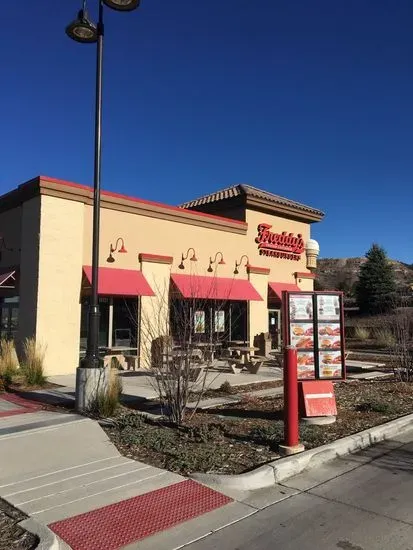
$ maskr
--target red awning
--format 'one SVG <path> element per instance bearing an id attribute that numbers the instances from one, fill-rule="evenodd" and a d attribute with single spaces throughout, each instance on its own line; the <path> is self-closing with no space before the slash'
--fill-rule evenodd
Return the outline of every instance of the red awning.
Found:
<path id="1" fill-rule="evenodd" d="M 10 271 L 0 274 L 0 288 L 15 288 L 16 280 L 16 270 L 12 270 L 14 271 Z"/>
<path id="2" fill-rule="evenodd" d="M 180 274 L 171 274 L 172 280 L 176 287 L 179 291 L 183 298 L 193 298 L 217 300 L 250 301 L 262 301 L 261 297 L 249 281 L 244 279 L 226 278 Z"/>
<path id="3" fill-rule="evenodd" d="M 295 284 L 283 283 L 273 282 L 269 282 L 269 286 L 270 288 L 276 295 L 281 301 L 282 299 L 282 292 L 285 291 L 300 291 L 301 289 Z"/>
<path id="4" fill-rule="evenodd" d="M 103 267 L 99 268 L 98 295 L 127 296 L 153 296 L 155 295 L 141 271 L 135 270 L 121 269 Z M 91 266 L 83 266 L 83 272 L 89 284 L 91 284 L 92 272 Z"/>

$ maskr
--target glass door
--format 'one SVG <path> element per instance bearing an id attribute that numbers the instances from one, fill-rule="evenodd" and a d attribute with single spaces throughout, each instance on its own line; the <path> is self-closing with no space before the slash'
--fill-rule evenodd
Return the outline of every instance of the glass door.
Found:
<path id="1" fill-rule="evenodd" d="M 280 310 L 274 310 L 268 310 L 268 331 L 270 335 L 271 339 L 271 350 L 279 350 L 281 345 L 281 337 L 280 314 Z"/>

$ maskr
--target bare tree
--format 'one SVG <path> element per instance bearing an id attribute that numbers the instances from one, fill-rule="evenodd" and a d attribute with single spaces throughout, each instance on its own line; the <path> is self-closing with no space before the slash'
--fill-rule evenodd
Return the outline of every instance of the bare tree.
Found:
<path id="1" fill-rule="evenodd" d="M 184 299 L 175 295 L 169 287 L 155 288 L 155 296 L 145 302 L 145 307 L 140 309 L 139 315 L 132 313 L 131 318 L 139 323 L 140 337 L 140 363 L 151 375 L 151 382 L 158 395 L 163 412 L 175 425 L 180 425 L 185 421 L 189 399 L 196 398 L 191 408 L 193 416 L 202 397 L 220 372 L 215 370 L 217 363 L 215 354 L 223 354 L 222 348 L 224 343 L 230 340 L 233 327 L 240 322 L 241 314 L 233 311 L 228 301 L 222 298 L 216 299 L 215 285 L 216 277 L 212 276 L 208 290 L 197 288 L 199 279 L 195 276 L 191 282 L 190 297 Z"/>
<path id="2" fill-rule="evenodd" d="M 413 382 L 413 309 L 407 306 L 408 301 L 405 296 L 399 295 L 394 300 L 394 306 L 393 313 L 388 315 L 385 329 L 389 335 L 387 348 L 390 354 L 390 360 L 395 376 L 402 381 Z"/>

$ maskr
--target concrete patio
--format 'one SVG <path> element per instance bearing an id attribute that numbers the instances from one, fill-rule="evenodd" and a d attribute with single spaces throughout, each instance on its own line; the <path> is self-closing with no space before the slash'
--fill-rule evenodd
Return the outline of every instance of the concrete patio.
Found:
<path id="1" fill-rule="evenodd" d="M 257 374 L 252 374 L 246 371 L 234 374 L 228 371 L 224 370 L 224 362 L 218 362 L 216 368 L 209 370 L 206 376 L 206 389 L 218 389 L 224 382 L 228 381 L 232 386 L 236 386 L 281 380 L 282 378 L 282 371 L 279 367 L 273 366 L 263 366 Z M 156 381 L 154 377 L 145 369 L 139 369 L 135 371 L 120 371 L 123 385 L 123 396 L 125 400 L 134 399 L 150 400 L 157 398 Z M 74 400 L 75 384 L 75 373 L 68 375 L 61 375 L 51 376 L 48 378 L 49 382 L 59 385 L 55 389 L 39 390 L 35 393 L 46 393 L 52 397 L 61 398 L 62 394 L 67 399 Z M 200 382 L 191 386 L 195 391 L 200 386 Z"/>

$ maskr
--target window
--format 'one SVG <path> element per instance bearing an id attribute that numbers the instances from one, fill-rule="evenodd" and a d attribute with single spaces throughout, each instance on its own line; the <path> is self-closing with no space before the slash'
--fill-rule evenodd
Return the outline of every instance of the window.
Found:
<path id="1" fill-rule="evenodd" d="M 100 313 L 99 326 L 99 346 L 103 349 L 103 353 L 106 348 L 129 348 L 129 354 L 136 354 L 138 328 L 137 324 L 138 318 L 138 299 L 123 297 L 99 297 L 99 309 Z M 89 297 L 82 299 L 81 312 L 80 349 L 81 354 L 85 352 L 87 347 L 88 323 Z"/>
<path id="2" fill-rule="evenodd" d="M 14 297 L 0 299 L 0 305 L 1 309 L 0 314 L 0 337 L 8 339 L 14 339 L 16 335 L 18 326 L 19 314 L 19 295 Z"/>

